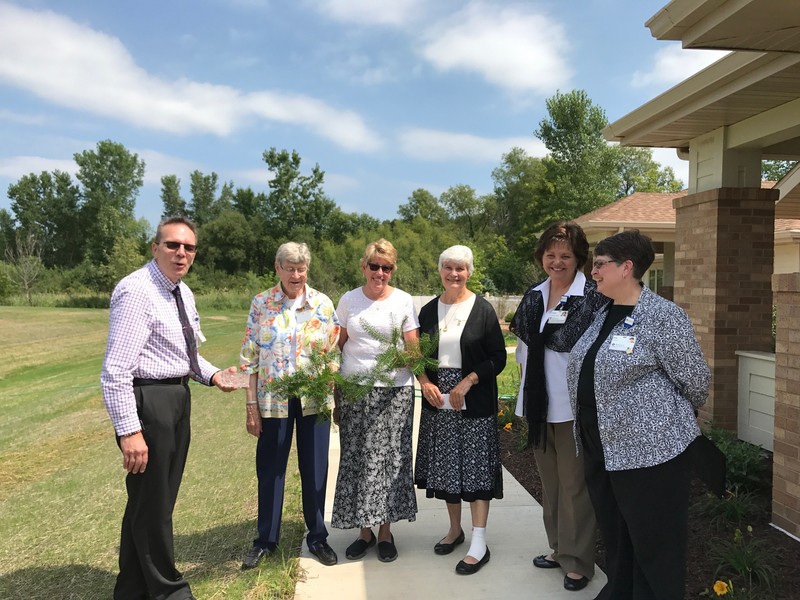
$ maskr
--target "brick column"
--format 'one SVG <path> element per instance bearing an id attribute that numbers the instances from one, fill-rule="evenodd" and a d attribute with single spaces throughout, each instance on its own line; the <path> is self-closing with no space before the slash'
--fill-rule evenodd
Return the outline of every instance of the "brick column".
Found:
<path id="1" fill-rule="evenodd" d="M 753 188 L 718 188 L 675 199 L 676 221 L 674 301 L 688 312 L 713 375 L 712 385 L 708 401 L 700 412 L 701 421 L 733 431 L 737 431 L 737 350 L 772 351 L 771 324 L 771 280 L 774 258 L 774 210 L 779 191 Z"/>
<path id="2" fill-rule="evenodd" d="M 787 274 L 773 275 L 772 288 L 775 295 L 777 321 L 775 382 L 776 388 L 773 460 L 772 522 L 794 536 L 800 537 L 800 273 Z"/>

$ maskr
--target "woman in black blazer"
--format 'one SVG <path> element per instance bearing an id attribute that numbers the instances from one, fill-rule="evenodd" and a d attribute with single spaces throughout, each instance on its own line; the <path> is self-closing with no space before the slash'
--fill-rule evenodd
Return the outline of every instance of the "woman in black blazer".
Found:
<path id="1" fill-rule="evenodd" d="M 484 538 L 490 500 L 502 497 L 502 476 L 497 428 L 497 375 L 503 371 L 507 358 L 504 340 L 496 313 L 488 301 L 467 289 L 466 284 L 474 269 L 471 249 L 465 246 L 452 246 L 439 255 L 439 266 L 444 292 L 423 307 L 419 316 L 421 332 L 438 338 L 439 370 L 426 372 L 418 377 L 424 398 L 417 452 L 415 482 L 420 489 L 426 489 L 426 496 L 446 500 L 450 522 L 448 534 L 433 547 L 439 555 L 449 554 L 466 539 L 461 524 L 461 501 L 469 501 L 473 525 L 470 549 L 456 567 L 457 574 L 474 574 L 491 558 Z"/>

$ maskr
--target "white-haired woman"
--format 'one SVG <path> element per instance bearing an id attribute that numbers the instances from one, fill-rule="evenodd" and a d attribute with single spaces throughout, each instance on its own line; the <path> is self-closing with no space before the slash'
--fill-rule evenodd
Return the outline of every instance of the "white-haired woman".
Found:
<path id="1" fill-rule="evenodd" d="M 307 245 L 288 241 L 276 252 L 275 267 L 281 283 L 254 297 L 248 318 L 240 359 L 241 365 L 250 375 L 246 406 L 246 429 L 258 439 L 256 450 L 256 466 L 258 481 L 258 533 L 242 564 L 243 569 L 254 568 L 266 556 L 275 551 L 279 541 L 285 476 L 289 452 L 292 446 L 293 428 L 297 430 L 298 465 L 301 478 L 304 519 L 309 532 L 306 539 L 309 550 L 325 565 L 337 563 L 337 556 L 327 542 L 328 533 L 324 521 L 330 424 L 317 418 L 318 406 L 314 399 L 282 397 L 267 390 L 267 382 L 292 373 L 309 361 L 312 351 L 328 352 L 336 348 L 341 329 L 330 298 L 306 285 L 311 258 Z"/>
<path id="2" fill-rule="evenodd" d="M 435 554 L 448 555 L 466 539 L 461 524 L 461 502 L 470 503 L 472 526 L 471 544 L 466 556 L 456 565 L 456 573 L 466 575 L 475 573 L 491 559 L 485 536 L 490 501 L 503 495 L 497 424 L 497 377 L 504 369 L 507 357 L 504 340 L 495 311 L 489 302 L 468 289 L 467 283 L 474 270 L 473 255 L 469 247 L 457 245 L 446 249 L 439 257 L 439 269 L 444 292 L 424 306 L 419 315 L 420 331 L 438 339 L 439 370 L 426 372 L 418 377 L 424 398 L 417 452 L 415 482 L 420 489 L 426 489 L 426 496 L 446 500 L 450 524 L 447 535 L 434 546 Z"/>

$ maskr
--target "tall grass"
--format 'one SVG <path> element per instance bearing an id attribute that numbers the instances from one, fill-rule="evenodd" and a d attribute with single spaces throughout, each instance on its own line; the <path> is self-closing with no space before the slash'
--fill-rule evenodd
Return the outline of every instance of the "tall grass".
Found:
<path id="1" fill-rule="evenodd" d="M 53 599 L 109 599 L 116 575 L 119 529 L 125 502 L 124 473 L 110 423 L 103 407 L 99 385 L 99 372 L 105 345 L 108 314 L 106 310 L 0 307 L 0 416 L 0 598 Z M 245 432 L 243 391 L 227 394 L 193 383 L 192 445 L 175 513 L 175 551 L 178 567 L 187 576 L 198 598 L 291 598 L 298 573 L 297 558 L 304 531 L 294 453 L 288 471 L 281 551 L 252 571 L 240 572 L 240 562 L 255 533 L 256 485 L 254 462 L 255 440 Z M 203 329 L 208 341 L 201 349 L 204 356 L 220 367 L 235 363 L 247 312 L 201 310 Z"/>

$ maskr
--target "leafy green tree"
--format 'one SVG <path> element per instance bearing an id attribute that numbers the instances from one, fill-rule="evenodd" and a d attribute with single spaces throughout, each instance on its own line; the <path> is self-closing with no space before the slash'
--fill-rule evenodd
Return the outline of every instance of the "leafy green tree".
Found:
<path id="1" fill-rule="evenodd" d="M 213 172 L 209 175 L 205 175 L 197 169 L 190 174 L 190 187 L 191 199 L 188 207 L 189 215 L 197 226 L 201 226 L 215 218 L 217 213 L 216 206 L 216 196 L 218 185 L 218 178 L 217 174 Z"/>
<path id="2" fill-rule="evenodd" d="M 408 199 L 408 203 L 401 205 L 398 209 L 398 214 L 404 221 L 409 222 L 418 216 L 434 223 L 442 225 L 448 221 L 448 217 L 447 212 L 434 195 L 427 190 L 419 188 L 412 192 Z"/>
<path id="3" fill-rule="evenodd" d="M 672 167 L 662 167 L 652 158 L 652 149 L 626 146 L 617 146 L 616 150 L 620 180 L 620 186 L 616 194 L 618 198 L 628 196 L 636 192 L 677 192 L 683 189 L 683 183 L 675 177 Z"/>
<path id="4" fill-rule="evenodd" d="M 459 184 L 451 187 L 441 194 L 439 201 L 453 221 L 462 225 L 469 238 L 473 239 L 479 224 L 479 219 L 484 213 L 487 198 L 478 196 L 473 187 L 463 184 Z"/>
<path id="5" fill-rule="evenodd" d="M 38 242 L 42 260 L 45 266 L 71 268 L 81 260 L 83 235 L 81 231 L 79 210 L 80 192 L 68 173 L 56 170 L 52 173 L 44 172 L 38 175 L 32 173 L 24 176 L 8 187 L 8 196 L 11 200 L 11 206 L 20 230 L 24 233 L 34 235 Z"/>
<path id="6" fill-rule="evenodd" d="M 244 215 L 232 209 L 227 209 L 212 221 L 204 225 L 200 231 L 200 252 L 204 266 L 210 266 L 230 274 L 248 270 L 253 266 L 255 241 L 255 237 Z"/>
<path id="7" fill-rule="evenodd" d="M 134 217 L 135 200 L 143 183 L 145 164 L 136 154 L 131 153 L 121 144 L 106 140 L 98 142 L 96 150 L 89 150 L 73 155 L 79 169 L 76 176 L 82 185 L 81 223 L 86 245 L 86 256 L 93 264 L 107 264 L 116 240 L 121 237 L 134 237 L 139 227 Z"/>
<path id="8" fill-rule="evenodd" d="M 15 236 L 15 230 L 14 219 L 7 209 L 0 209 L 0 256 L 6 256 L 6 251 L 13 247 Z"/>
<path id="9" fill-rule="evenodd" d="M 548 186 L 546 202 L 547 206 L 545 221 L 574 218 L 616 200 L 620 183 L 615 150 L 607 144 L 601 132 L 608 123 L 604 110 L 593 104 L 584 90 L 574 90 L 566 94 L 558 93 L 546 101 L 549 116 L 542 119 L 535 134 L 545 145 L 550 153 L 543 161 L 546 167 Z"/>
<path id="10" fill-rule="evenodd" d="M 162 218 L 178 215 L 188 216 L 188 211 L 185 199 L 181 196 L 180 189 L 180 179 L 175 175 L 166 175 L 161 177 L 161 198 L 163 207 L 162 214 Z"/>
<path id="11" fill-rule="evenodd" d="M 797 161 L 777 160 L 766 160 L 762 162 L 762 181 L 769 181 L 778 182 L 793 168 Z"/>

